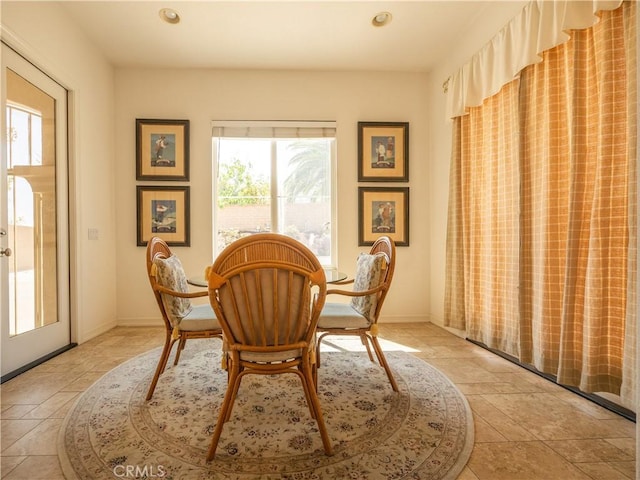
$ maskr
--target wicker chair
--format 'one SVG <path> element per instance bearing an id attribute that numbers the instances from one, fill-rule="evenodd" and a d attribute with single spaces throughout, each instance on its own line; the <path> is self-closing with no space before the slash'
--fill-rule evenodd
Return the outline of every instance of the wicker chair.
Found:
<path id="1" fill-rule="evenodd" d="M 205 297 L 209 294 L 204 290 L 199 292 L 189 292 L 185 274 L 181 263 L 178 257 L 172 254 L 166 242 L 158 237 L 153 237 L 148 241 L 146 261 L 148 277 L 165 325 L 165 343 L 153 378 L 147 394 L 146 401 L 151 399 L 160 376 L 165 370 L 173 345 L 178 341 L 178 347 L 175 355 L 174 366 L 178 363 L 180 355 L 188 339 L 217 337 L 222 339 L 222 331 L 210 304 L 192 305 L 190 298 Z"/>
<path id="2" fill-rule="evenodd" d="M 341 285 L 353 283 L 352 290 L 331 289 L 326 293 L 352 297 L 351 302 L 347 303 L 326 302 L 321 313 L 318 323 L 318 365 L 320 365 L 320 343 L 327 335 L 344 335 L 359 336 L 368 353 L 370 360 L 374 361 L 370 346 L 371 344 L 379 362 L 385 370 L 388 378 L 394 391 L 398 392 L 398 387 L 378 340 L 378 320 L 383 303 L 389 289 L 395 268 L 395 245 L 392 239 L 387 236 L 382 236 L 376 240 L 368 254 L 361 254 L 358 258 L 355 278 L 344 282 L 340 282 Z"/>
<path id="3" fill-rule="evenodd" d="M 227 356 L 228 384 L 206 460 L 214 458 L 224 424 L 230 419 L 232 408 L 243 377 L 249 374 L 269 375 L 291 373 L 300 377 L 311 415 L 317 422 L 325 452 L 331 456 L 332 449 L 316 391 L 315 329 L 326 295 L 325 273 L 315 255 L 298 241 L 280 234 L 260 233 L 240 239 L 225 248 L 211 267 L 208 277 L 210 302 L 224 331 L 225 351 Z"/>

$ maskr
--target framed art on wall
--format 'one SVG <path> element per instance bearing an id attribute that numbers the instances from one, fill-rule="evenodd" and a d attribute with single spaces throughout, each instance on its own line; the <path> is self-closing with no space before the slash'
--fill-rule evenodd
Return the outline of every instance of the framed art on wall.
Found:
<path id="1" fill-rule="evenodd" d="M 409 122 L 358 122 L 358 181 L 386 181 L 409 182 Z"/>
<path id="2" fill-rule="evenodd" d="M 409 187 L 358 187 L 359 220 L 359 246 L 371 246 L 380 235 L 387 235 L 394 240 L 396 246 L 409 246 Z"/>
<path id="3" fill-rule="evenodd" d="M 136 119 L 136 180 L 164 180 L 185 181 L 189 180 L 189 120 L 170 120 Z"/>
<path id="4" fill-rule="evenodd" d="M 188 186 L 137 186 L 137 246 L 146 246 L 151 236 L 158 236 L 167 242 L 171 246 L 190 246 L 190 223 L 189 219 L 190 205 L 190 191 Z"/>

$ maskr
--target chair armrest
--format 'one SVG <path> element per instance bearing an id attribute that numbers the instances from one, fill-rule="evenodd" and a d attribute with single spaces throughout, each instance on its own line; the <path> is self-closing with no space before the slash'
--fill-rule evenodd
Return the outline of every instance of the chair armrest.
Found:
<path id="1" fill-rule="evenodd" d="M 180 292 L 169 289 L 160 285 L 156 285 L 156 290 L 161 293 L 167 294 L 172 296 L 184 298 L 194 298 L 208 296 L 208 291 L 188 292 Z"/>
<path id="2" fill-rule="evenodd" d="M 386 285 L 382 284 L 372 289 L 360 291 L 352 291 L 335 289 L 327 290 L 327 295 L 331 294 L 335 294 L 348 296 L 352 297 L 367 296 L 382 290 Z"/>

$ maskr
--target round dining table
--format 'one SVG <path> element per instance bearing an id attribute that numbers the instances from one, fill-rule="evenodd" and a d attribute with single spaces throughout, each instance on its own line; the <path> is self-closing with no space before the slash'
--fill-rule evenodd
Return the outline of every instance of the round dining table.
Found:
<path id="1" fill-rule="evenodd" d="M 326 281 L 328 284 L 340 282 L 348 278 L 347 274 L 336 269 L 331 268 L 327 268 L 325 271 Z M 194 277 L 187 278 L 187 283 L 199 287 L 207 287 L 208 283 L 204 276 L 198 276 Z"/>

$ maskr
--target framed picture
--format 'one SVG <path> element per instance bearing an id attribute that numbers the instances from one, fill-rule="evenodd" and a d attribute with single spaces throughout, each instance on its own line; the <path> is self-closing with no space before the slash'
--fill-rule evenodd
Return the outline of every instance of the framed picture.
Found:
<path id="1" fill-rule="evenodd" d="M 136 180 L 164 180 L 185 181 L 189 180 L 189 120 L 168 120 L 136 119 Z"/>
<path id="2" fill-rule="evenodd" d="M 409 187 L 358 187 L 359 221 L 359 246 L 371 246 L 380 235 L 387 235 L 394 240 L 396 246 L 409 246 Z"/>
<path id="3" fill-rule="evenodd" d="M 409 122 L 358 122 L 358 181 L 386 181 L 409 182 Z"/>
<path id="4" fill-rule="evenodd" d="M 190 246 L 190 223 L 189 219 L 190 205 L 190 191 L 188 186 L 137 186 L 137 246 L 146 246 L 151 236 L 158 236 L 167 242 L 171 246 Z"/>

